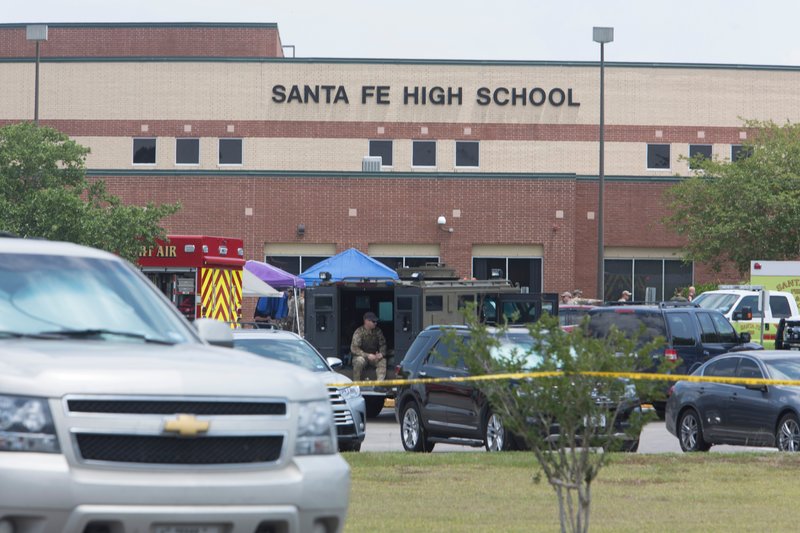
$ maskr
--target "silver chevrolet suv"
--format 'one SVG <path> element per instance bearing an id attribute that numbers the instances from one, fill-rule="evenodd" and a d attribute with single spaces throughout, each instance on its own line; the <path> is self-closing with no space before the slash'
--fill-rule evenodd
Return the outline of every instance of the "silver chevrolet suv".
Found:
<path id="1" fill-rule="evenodd" d="M 337 532 L 343 530 L 349 495 L 349 467 L 337 452 L 335 425 L 326 387 L 309 371 L 239 351 L 209 346 L 203 338 L 232 342 L 228 327 L 216 321 L 198 321 L 199 334 L 138 271 L 114 255 L 70 244 L 0 237 L 0 530 L 4 533 L 242 533 Z"/>

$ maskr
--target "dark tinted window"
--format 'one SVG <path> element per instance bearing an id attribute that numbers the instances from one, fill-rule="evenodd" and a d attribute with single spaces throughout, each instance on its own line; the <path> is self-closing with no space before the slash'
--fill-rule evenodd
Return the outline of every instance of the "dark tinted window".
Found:
<path id="1" fill-rule="evenodd" d="M 425 307 L 426 311 L 443 311 L 443 296 L 439 295 L 433 295 L 431 296 L 426 296 L 425 301 Z"/>
<path id="2" fill-rule="evenodd" d="M 789 302 L 787 297 L 783 296 L 770 296 L 770 307 L 773 318 L 787 318 L 791 316 L 791 310 Z"/>
<path id="3" fill-rule="evenodd" d="M 393 166 L 393 160 L 392 154 L 393 150 L 393 141 L 389 140 L 371 140 L 369 143 L 369 155 L 374 157 L 377 156 L 382 158 L 382 166 Z"/>
<path id="4" fill-rule="evenodd" d="M 412 310 L 413 304 L 413 299 L 410 297 L 397 297 L 397 309 L 400 311 L 408 311 Z"/>
<path id="5" fill-rule="evenodd" d="M 719 340 L 713 321 L 708 313 L 697 313 L 697 317 L 701 328 L 701 342 L 706 343 L 717 343 Z"/>
<path id="6" fill-rule="evenodd" d="M 429 166 L 431 167 L 436 166 L 436 141 L 413 141 L 413 149 L 412 166 Z"/>
<path id="7" fill-rule="evenodd" d="M 465 365 L 462 357 L 458 356 L 458 350 L 460 345 L 466 341 L 467 337 L 457 336 L 455 341 L 450 341 L 443 339 L 437 343 L 427 358 L 426 363 L 430 365 L 452 368 L 464 369 Z"/>
<path id="8" fill-rule="evenodd" d="M 617 300 L 621 295 L 624 290 L 631 290 L 633 283 L 632 279 L 633 265 L 633 261 L 629 259 L 610 259 L 604 261 L 604 299 L 608 301 Z"/>
<path id="9" fill-rule="evenodd" d="M 687 287 L 693 284 L 693 268 L 692 263 L 686 263 L 681 260 L 664 260 L 664 290 L 663 294 L 665 299 L 669 298 L 675 294 L 675 290 L 679 288 Z"/>
<path id="10" fill-rule="evenodd" d="M 670 169 L 670 144 L 647 144 L 647 169 Z"/>
<path id="11" fill-rule="evenodd" d="M 439 257 L 422 257 L 405 257 L 404 262 L 406 267 L 417 267 L 424 266 L 428 263 L 439 263 Z"/>
<path id="12" fill-rule="evenodd" d="M 199 164 L 199 139 L 180 139 L 176 139 L 176 164 Z"/>
<path id="13" fill-rule="evenodd" d="M 704 376 L 723 377 L 734 377 L 738 360 L 741 358 L 735 357 L 727 357 L 710 363 L 705 369 L 704 372 Z"/>
<path id="14" fill-rule="evenodd" d="M 731 145 L 731 161 L 736 161 L 742 159 L 746 159 L 752 155 L 752 149 L 744 147 L 741 145 Z"/>
<path id="15" fill-rule="evenodd" d="M 242 164 L 242 139 L 219 139 L 219 165 L 235 165 Z"/>
<path id="16" fill-rule="evenodd" d="M 681 312 L 682 313 L 667 313 L 666 316 L 672 338 L 672 345 L 676 347 L 679 346 L 693 346 L 696 344 L 694 334 L 694 327 L 692 322 L 692 318 L 690 314 Z"/>
<path id="17" fill-rule="evenodd" d="M 455 163 L 456 167 L 479 167 L 479 143 L 472 141 L 456 141 L 456 161 Z"/>
<path id="18" fill-rule="evenodd" d="M 736 377 L 762 379 L 763 375 L 757 363 L 749 358 L 742 358 L 739 364 L 737 372 Z"/>
<path id="19" fill-rule="evenodd" d="M 391 256 L 385 256 L 383 257 L 372 257 L 376 260 L 382 263 L 390 268 L 394 269 L 403 268 L 403 257 Z"/>
<path id="20" fill-rule="evenodd" d="M 655 289 L 655 299 L 651 301 L 660 301 L 664 299 L 662 296 L 662 276 L 663 260 L 636 260 L 634 263 L 633 293 L 635 301 L 643 301 L 646 299 L 647 289 L 651 288 Z"/>
<path id="21" fill-rule="evenodd" d="M 690 145 L 689 150 L 689 156 L 690 160 L 692 160 L 699 156 L 700 159 L 711 159 L 712 155 L 712 145 Z M 689 162 L 689 168 L 693 168 L 691 161 Z"/>
<path id="22" fill-rule="evenodd" d="M 156 138 L 135 138 L 133 141 L 133 164 L 156 164 Z"/>
<path id="23" fill-rule="evenodd" d="M 724 343 L 737 343 L 738 340 L 737 335 L 733 327 L 723 315 L 714 313 L 716 314 L 711 314 L 711 317 L 717 330 L 719 337 L 719 342 Z"/>
<path id="24" fill-rule="evenodd" d="M 595 311 L 590 311 L 589 331 L 591 336 L 598 338 L 605 338 L 614 326 L 630 338 L 638 335 L 638 346 L 652 341 L 658 337 L 666 337 L 666 328 L 664 318 L 660 311 L 654 310 L 636 310 L 620 308 L 611 310 Z"/>
<path id="25" fill-rule="evenodd" d="M 333 296 L 315 296 L 315 306 L 316 310 L 333 310 Z"/>
<path id="26" fill-rule="evenodd" d="M 758 310 L 759 302 L 759 296 L 755 295 L 752 295 L 743 297 L 733 312 L 738 312 L 742 311 L 744 307 L 750 307 L 752 314 L 753 318 L 759 318 L 762 316 L 762 312 Z"/>

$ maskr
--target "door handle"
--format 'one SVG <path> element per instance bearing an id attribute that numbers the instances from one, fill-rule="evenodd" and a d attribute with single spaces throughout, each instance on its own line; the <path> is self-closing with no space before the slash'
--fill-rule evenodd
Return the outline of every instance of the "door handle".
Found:
<path id="1" fill-rule="evenodd" d="M 703 352 L 703 356 L 706 357 L 707 357 L 711 354 L 710 353 L 708 350 L 704 350 Z"/>
<path id="2" fill-rule="evenodd" d="M 427 377 L 427 373 L 424 371 L 420 371 L 418 374 L 418 375 L 420 378 L 424 378 Z"/>
<path id="3" fill-rule="evenodd" d="M 699 394 L 704 394 L 705 390 L 705 388 L 704 387 L 700 387 L 699 390 Z"/>

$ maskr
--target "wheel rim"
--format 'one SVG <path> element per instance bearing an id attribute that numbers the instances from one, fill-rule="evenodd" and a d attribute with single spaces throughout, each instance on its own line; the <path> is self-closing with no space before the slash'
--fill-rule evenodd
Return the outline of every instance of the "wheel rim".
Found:
<path id="1" fill-rule="evenodd" d="M 796 420 L 789 418 L 784 421 L 779 430 L 778 442 L 779 444 L 779 449 L 783 451 L 795 452 L 800 450 L 800 426 Z"/>
<path id="2" fill-rule="evenodd" d="M 698 435 L 698 422 L 693 414 L 688 414 L 683 417 L 681 424 L 681 442 L 685 450 L 695 450 L 697 445 Z"/>
<path id="3" fill-rule="evenodd" d="M 410 408 L 405 411 L 403 420 L 402 433 L 403 442 L 407 448 L 412 449 L 416 447 L 419 441 L 420 433 L 419 422 L 419 418 L 415 409 Z"/>
<path id="4" fill-rule="evenodd" d="M 495 414 L 491 414 L 487 422 L 486 435 L 486 446 L 489 451 L 501 451 L 503 448 L 505 432 L 500 418 Z"/>

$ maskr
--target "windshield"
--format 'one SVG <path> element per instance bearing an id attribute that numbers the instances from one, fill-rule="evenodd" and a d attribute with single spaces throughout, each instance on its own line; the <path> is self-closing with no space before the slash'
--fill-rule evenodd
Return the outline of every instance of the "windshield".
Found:
<path id="1" fill-rule="evenodd" d="M 771 375 L 772 379 L 787 380 L 800 380 L 800 359 L 780 359 L 776 360 L 770 360 L 764 361 Z"/>
<path id="2" fill-rule="evenodd" d="M 517 359 L 522 356 L 526 356 L 526 361 L 525 368 L 532 369 L 537 367 L 542 363 L 542 358 L 539 354 L 530 352 L 534 342 L 532 337 L 526 333 L 509 333 L 499 338 L 499 345 L 491 347 L 490 352 L 491 357 L 498 360 L 508 360 Z"/>
<path id="3" fill-rule="evenodd" d="M 731 309 L 738 299 L 740 297 L 736 294 L 718 293 L 704 293 L 693 300 L 693 302 L 703 308 L 719 310 L 721 313 L 726 314 Z"/>
<path id="4" fill-rule="evenodd" d="M 234 338 L 234 344 L 235 348 L 247 351 L 256 355 L 289 363 L 316 372 L 326 372 L 330 370 L 326 362 L 318 352 L 307 342 L 301 339 L 240 338 Z"/>
<path id="5" fill-rule="evenodd" d="M 50 333 L 92 331 L 91 339 L 136 342 L 149 340 L 172 343 L 191 342 L 197 340 L 190 328 L 144 279 L 123 262 L 98 258 L 0 253 L 0 330 L 6 334 L 36 335 Z"/>

